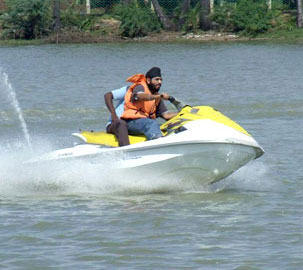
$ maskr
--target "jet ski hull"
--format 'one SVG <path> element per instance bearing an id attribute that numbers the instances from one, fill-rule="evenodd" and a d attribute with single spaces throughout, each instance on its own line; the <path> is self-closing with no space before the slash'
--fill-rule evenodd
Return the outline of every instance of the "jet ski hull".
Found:
<path id="1" fill-rule="evenodd" d="M 250 161 L 256 158 L 259 150 L 249 146 L 237 144 L 215 143 L 192 143 L 190 144 L 169 145 L 161 147 L 161 154 L 159 154 L 159 148 L 130 152 L 126 154 L 125 159 L 120 160 L 117 165 L 121 168 L 129 170 L 133 174 L 139 177 L 148 173 L 152 178 L 168 178 L 183 181 L 188 181 L 203 184 L 210 184 L 220 180 L 226 177 Z"/>
<path id="2" fill-rule="evenodd" d="M 166 143 L 133 149 L 113 148 L 103 148 L 97 145 L 82 144 L 74 147 L 55 151 L 46 156 L 42 157 L 40 161 L 65 161 L 84 160 L 97 167 L 104 168 L 104 164 L 110 160 L 113 166 L 107 170 L 113 170 L 117 173 L 122 173 L 126 175 L 130 175 L 135 179 L 147 177 L 152 181 L 152 179 L 171 179 L 175 181 L 187 181 L 203 184 L 210 184 L 218 181 L 226 177 L 247 163 L 260 155 L 261 150 L 260 148 L 242 144 L 210 142 L 189 142 L 168 144 Z"/>
<path id="3" fill-rule="evenodd" d="M 32 161 L 32 162 L 43 161 L 54 161 L 81 159 L 88 160 L 92 165 L 102 167 L 107 159 L 114 165 L 110 168 L 122 173 L 126 173 L 137 179 L 148 177 L 150 180 L 155 179 L 168 178 L 181 181 L 194 181 L 203 184 L 209 184 L 221 180 L 235 171 L 250 161 L 261 156 L 264 152 L 257 142 L 241 127 L 234 122 L 218 112 L 208 107 L 197 107 L 197 109 L 187 108 L 187 111 L 180 112 L 179 117 L 162 125 L 163 129 L 167 134 L 163 137 L 155 140 L 138 142 L 124 147 L 105 147 L 98 144 L 88 143 L 79 144 L 73 147 L 59 150 L 52 152 Z M 76 136 L 86 142 L 86 133 L 81 133 Z M 93 133 L 88 135 L 93 137 L 88 139 L 96 140 Z M 205 111 L 210 113 L 204 115 Z M 201 113 L 201 116 L 195 112 Z"/>

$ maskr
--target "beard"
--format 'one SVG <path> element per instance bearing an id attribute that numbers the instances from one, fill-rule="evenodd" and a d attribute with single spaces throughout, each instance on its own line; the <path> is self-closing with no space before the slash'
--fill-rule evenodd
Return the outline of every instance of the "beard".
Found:
<path id="1" fill-rule="evenodd" d="M 151 92 L 154 93 L 158 93 L 161 87 L 161 84 L 154 84 L 150 83 L 149 85 L 148 83 L 148 86 Z"/>

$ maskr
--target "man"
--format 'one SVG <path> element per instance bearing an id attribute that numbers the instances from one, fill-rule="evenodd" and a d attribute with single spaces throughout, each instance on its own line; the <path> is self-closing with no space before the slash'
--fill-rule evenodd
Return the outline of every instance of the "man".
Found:
<path id="1" fill-rule="evenodd" d="M 168 112 L 163 100 L 169 100 L 170 96 L 164 93 L 160 94 L 158 93 L 162 84 L 161 70 L 157 67 L 153 67 L 147 72 L 145 76 L 142 74 L 136 74 L 129 78 L 128 81 L 133 83 L 129 88 L 125 96 L 124 111 L 120 119 L 124 119 L 127 123 L 127 127 L 130 134 L 144 134 L 148 140 L 156 139 L 163 136 L 159 125 L 155 119 L 158 117 L 163 117 L 166 121 L 177 115 L 174 113 Z"/>
<path id="2" fill-rule="evenodd" d="M 109 110 L 111 114 L 111 115 L 108 122 L 106 126 L 106 132 L 111 134 L 115 134 L 118 140 L 119 146 L 123 146 L 128 145 L 130 144 L 128 134 L 127 124 L 126 121 L 120 119 L 120 116 L 123 114 L 124 110 L 124 101 L 125 95 L 129 87 L 127 86 L 123 86 L 125 87 L 108 92 L 104 95 L 106 105 Z M 117 101 L 118 102 L 116 108 L 115 108 L 113 104 L 113 100 Z"/>

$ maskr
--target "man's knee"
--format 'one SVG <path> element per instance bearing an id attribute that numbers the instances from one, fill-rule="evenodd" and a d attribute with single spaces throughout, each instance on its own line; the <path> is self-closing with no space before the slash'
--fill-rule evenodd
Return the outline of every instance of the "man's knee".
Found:
<path id="1" fill-rule="evenodd" d="M 155 120 L 149 119 L 151 120 L 146 127 L 146 131 L 145 135 L 147 136 L 148 140 L 151 140 L 156 139 L 162 137 L 162 133 L 159 125 L 157 121 Z"/>
<path id="2" fill-rule="evenodd" d="M 118 130 L 122 129 L 126 129 L 127 128 L 127 124 L 126 121 L 122 120 L 118 119 L 120 120 L 111 121 L 113 122 L 106 128 L 107 133 L 110 133 L 115 134 Z"/>
<path id="3" fill-rule="evenodd" d="M 120 120 L 119 123 L 119 125 L 123 127 L 127 127 L 127 122 L 124 120 Z"/>
<path id="4" fill-rule="evenodd" d="M 115 128 L 119 127 L 120 126 L 122 121 L 125 121 L 120 119 L 118 120 L 112 121 L 111 125 Z"/>
<path id="5" fill-rule="evenodd" d="M 123 120 L 119 120 L 118 122 L 117 120 L 116 126 L 116 130 L 122 130 L 127 129 L 127 122 Z"/>

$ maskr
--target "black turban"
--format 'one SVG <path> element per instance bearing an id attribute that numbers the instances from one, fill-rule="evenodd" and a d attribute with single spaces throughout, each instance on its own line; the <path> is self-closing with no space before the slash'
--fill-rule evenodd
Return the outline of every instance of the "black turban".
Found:
<path id="1" fill-rule="evenodd" d="M 150 78 L 151 79 L 155 77 L 163 77 L 161 76 L 161 72 L 160 68 L 156 67 L 154 67 L 150 69 L 146 74 L 146 78 Z"/>

